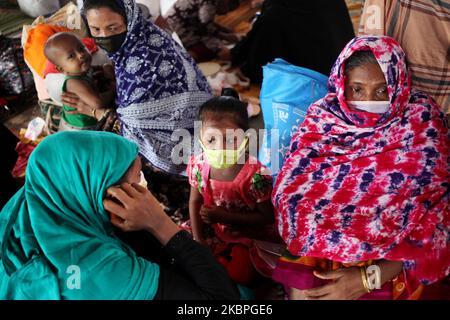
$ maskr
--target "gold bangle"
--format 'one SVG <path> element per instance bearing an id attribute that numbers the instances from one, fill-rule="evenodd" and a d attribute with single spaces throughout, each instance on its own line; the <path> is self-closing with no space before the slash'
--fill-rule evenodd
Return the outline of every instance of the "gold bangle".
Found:
<path id="1" fill-rule="evenodd" d="M 107 113 L 108 109 L 103 109 L 103 112 L 100 118 L 101 119 L 103 119 Z"/>
<path id="2" fill-rule="evenodd" d="M 361 278 L 363 286 L 367 293 L 370 293 L 371 291 L 369 287 L 366 272 L 365 267 L 362 267 L 360 268 Z"/>
<path id="3" fill-rule="evenodd" d="M 96 118 L 96 113 L 97 109 L 95 108 L 93 108 L 91 112 L 92 113 L 92 117 Z"/>

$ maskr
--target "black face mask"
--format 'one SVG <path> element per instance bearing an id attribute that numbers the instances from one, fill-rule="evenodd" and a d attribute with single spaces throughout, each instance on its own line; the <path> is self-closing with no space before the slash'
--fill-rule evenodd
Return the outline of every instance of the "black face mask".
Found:
<path id="1" fill-rule="evenodd" d="M 125 31 L 125 32 L 107 37 L 93 37 L 94 40 L 96 44 L 97 45 L 109 53 L 112 54 L 116 53 L 121 47 L 125 41 L 127 35 L 127 31 Z"/>

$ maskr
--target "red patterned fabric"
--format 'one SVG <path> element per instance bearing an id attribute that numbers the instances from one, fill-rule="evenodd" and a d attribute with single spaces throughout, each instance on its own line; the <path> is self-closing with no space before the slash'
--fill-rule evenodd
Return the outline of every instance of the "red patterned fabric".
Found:
<path id="1" fill-rule="evenodd" d="M 392 38 L 369 36 L 354 38 L 343 50 L 333 68 L 329 81 L 329 94 L 309 107 L 305 120 L 292 140 L 289 155 L 277 179 L 273 195 L 273 202 L 278 211 L 277 219 L 280 233 L 292 255 L 318 257 L 340 262 L 350 262 L 380 259 L 403 261 L 409 289 L 413 290 L 419 283 L 428 284 L 445 277 L 450 271 L 449 248 L 450 234 L 449 212 L 450 168 L 449 132 L 442 113 L 433 100 L 426 95 L 418 92 L 411 92 L 410 81 L 404 52 Z M 345 62 L 355 51 L 372 50 L 385 76 L 391 105 L 389 111 L 382 115 L 349 110 L 344 95 L 344 72 Z"/>
<path id="2" fill-rule="evenodd" d="M 208 207 L 213 206 L 223 207 L 230 212 L 242 212 L 243 214 L 255 210 L 257 204 L 270 201 L 272 190 L 272 179 L 269 169 L 265 167 L 255 158 L 251 155 L 233 181 L 222 181 L 210 179 L 210 167 L 203 153 L 198 155 L 191 157 L 187 169 L 187 173 L 190 185 L 199 190 L 203 198 L 204 206 Z M 263 227 L 248 226 L 239 228 L 242 232 L 236 232 L 236 226 L 231 226 L 217 223 L 212 225 L 215 231 L 215 235 L 222 241 L 232 243 L 242 243 L 251 245 L 253 239 L 273 241 L 278 240 L 275 225 L 270 225 Z"/>

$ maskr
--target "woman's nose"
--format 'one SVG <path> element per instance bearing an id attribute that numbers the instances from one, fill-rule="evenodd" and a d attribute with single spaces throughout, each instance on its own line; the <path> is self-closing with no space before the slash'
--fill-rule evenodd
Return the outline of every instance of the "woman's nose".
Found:
<path id="1" fill-rule="evenodd" d="M 377 97 L 376 90 L 374 90 L 369 92 L 368 92 L 366 96 L 367 97 L 366 101 L 376 101 L 377 99 Z"/>
<path id="2" fill-rule="evenodd" d="M 99 30 L 96 35 L 96 37 L 105 37 L 107 36 L 105 30 Z"/>
<path id="3" fill-rule="evenodd" d="M 373 91 L 365 91 L 361 96 L 359 99 L 361 101 L 372 101 L 376 100 L 376 91 L 372 92 Z"/>

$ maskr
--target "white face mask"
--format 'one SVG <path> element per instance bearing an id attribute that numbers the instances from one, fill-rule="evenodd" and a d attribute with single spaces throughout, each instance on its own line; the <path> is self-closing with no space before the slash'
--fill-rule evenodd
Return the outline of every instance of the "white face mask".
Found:
<path id="1" fill-rule="evenodd" d="M 145 188 L 147 188 L 148 184 L 142 171 L 140 173 L 140 180 L 139 185 L 140 185 Z"/>
<path id="2" fill-rule="evenodd" d="M 365 111 L 371 113 L 382 114 L 386 113 L 389 109 L 390 103 L 389 101 L 347 101 L 347 105 L 352 108 L 357 109 L 361 111 Z"/>

